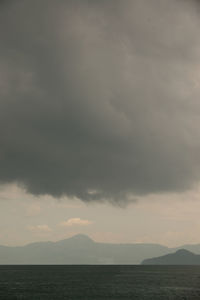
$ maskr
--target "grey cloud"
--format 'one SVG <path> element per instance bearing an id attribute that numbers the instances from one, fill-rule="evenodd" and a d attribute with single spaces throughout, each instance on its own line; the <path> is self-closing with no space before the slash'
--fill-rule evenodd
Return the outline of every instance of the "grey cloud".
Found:
<path id="1" fill-rule="evenodd" d="M 0 18 L 1 22 L 0 31 L 1 42 L 0 55 L 0 177 L 1 183 L 16 182 L 24 186 L 31 194 L 50 194 L 57 197 L 62 195 L 75 196 L 87 201 L 105 199 L 115 202 L 126 200 L 132 195 L 172 191 L 181 191 L 189 188 L 200 180 L 200 135 L 199 124 L 200 106 L 199 102 L 200 88 L 200 70 L 199 5 L 197 1 L 171 0 L 159 0 L 59 1 L 29 1 L 20 0 L 1 3 Z"/>

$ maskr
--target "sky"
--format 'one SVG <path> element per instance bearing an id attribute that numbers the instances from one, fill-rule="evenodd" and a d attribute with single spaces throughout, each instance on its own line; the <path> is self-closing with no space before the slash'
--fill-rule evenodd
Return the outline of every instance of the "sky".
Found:
<path id="1" fill-rule="evenodd" d="M 1 0 L 0 5 L 0 149 L 0 244 L 20 245 L 39 240 L 59 240 L 80 232 L 87 234 L 97 241 L 116 242 L 150 242 L 173 246 L 188 243 L 200 243 L 198 235 L 200 223 L 198 219 L 200 182 L 200 39 L 199 35 L 200 17 L 200 5 L 198 0 L 61 0 L 57 1 L 49 0 Z"/>

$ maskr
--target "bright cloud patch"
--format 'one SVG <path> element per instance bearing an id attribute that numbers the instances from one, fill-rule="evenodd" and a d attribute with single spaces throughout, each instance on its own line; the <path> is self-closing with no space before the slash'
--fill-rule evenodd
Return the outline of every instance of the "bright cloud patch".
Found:
<path id="1" fill-rule="evenodd" d="M 61 227 L 62 226 L 68 227 L 77 225 L 80 226 L 86 226 L 92 224 L 92 222 L 86 219 L 75 218 L 71 218 L 66 221 L 60 223 Z"/>

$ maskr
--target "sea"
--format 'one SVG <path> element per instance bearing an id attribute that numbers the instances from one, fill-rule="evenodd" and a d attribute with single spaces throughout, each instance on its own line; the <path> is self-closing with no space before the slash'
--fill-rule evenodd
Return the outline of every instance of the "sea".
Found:
<path id="1" fill-rule="evenodd" d="M 114 300 L 137 299 L 141 300 L 146 299 L 158 300 L 165 299 L 193 299 L 197 300 L 200 299 L 200 266 L 156 266 L 134 265 L 8 265 L 0 265 L 0 299 L 6 300 L 7 299 L 32 299 L 36 300 L 45 299 L 57 299 L 77 300 L 81 299 L 88 300 Z"/>

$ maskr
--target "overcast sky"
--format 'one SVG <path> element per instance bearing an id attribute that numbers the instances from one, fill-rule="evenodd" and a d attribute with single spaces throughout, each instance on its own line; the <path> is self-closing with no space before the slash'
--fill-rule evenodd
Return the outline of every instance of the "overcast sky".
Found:
<path id="1" fill-rule="evenodd" d="M 42 239 L 58 240 L 79 232 L 87 233 L 96 240 L 122 242 L 158 242 L 168 245 L 187 242 L 200 242 L 198 235 L 199 225 L 197 211 L 200 206 L 198 200 L 200 181 L 200 22 L 200 3 L 194 0 L 58 0 L 9 0 L 0 2 L 0 186 L 0 244 L 19 244 Z"/>

